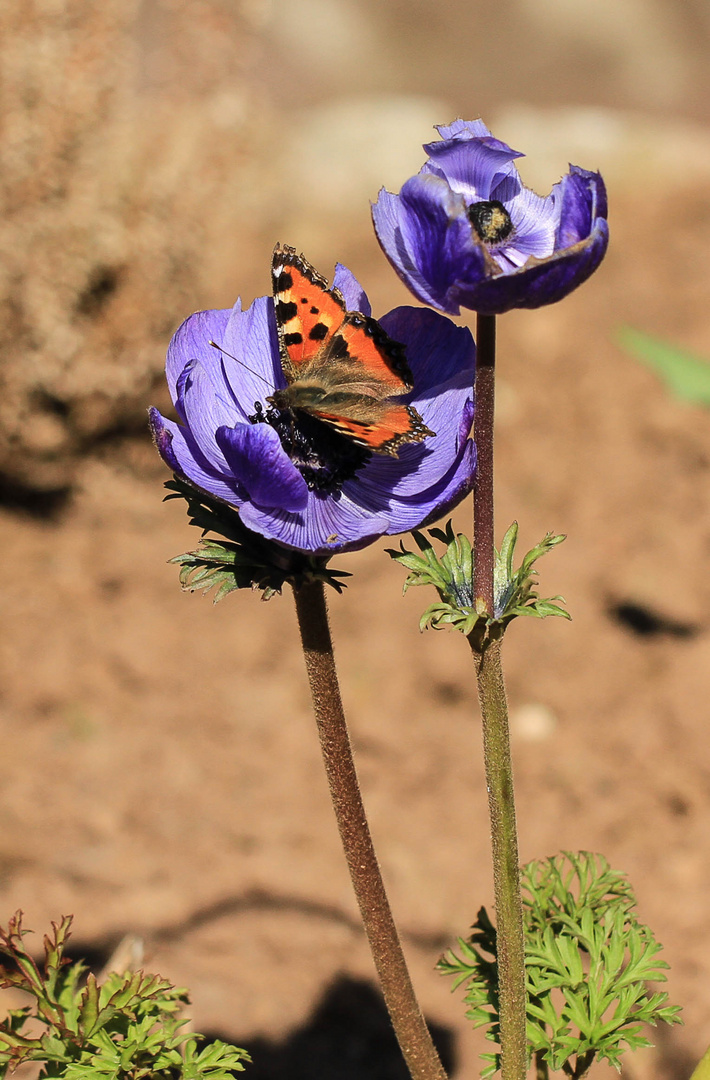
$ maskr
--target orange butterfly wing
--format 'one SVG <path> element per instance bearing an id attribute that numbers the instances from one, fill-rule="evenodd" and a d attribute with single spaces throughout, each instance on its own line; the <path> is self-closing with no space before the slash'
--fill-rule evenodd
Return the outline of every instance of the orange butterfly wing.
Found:
<path id="1" fill-rule="evenodd" d="M 371 412 L 375 419 L 341 415 L 313 404 L 299 406 L 343 433 L 356 442 L 376 452 L 394 454 L 402 443 L 421 440 L 433 434 L 414 407 L 387 400 L 401 396 L 412 388 L 412 378 L 402 345 L 392 340 L 374 319 L 361 313 L 347 311 L 343 295 L 333 287 L 292 247 L 277 245 L 273 254 L 272 271 L 275 311 L 283 371 L 288 383 L 322 384 L 337 398 L 339 388 L 350 397 L 350 412 L 358 412 L 351 402 L 361 393 L 363 416 Z"/>
<path id="2" fill-rule="evenodd" d="M 435 434 L 424 423 L 419 413 L 411 406 L 393 404 L 386 407 L 375 425 L 318 411 L 314 414 L 358 443 L 376 452 L 396 455 L 398 447 L 407 442 L 418 441 Z"/>
<path id="3" fill-rule="evenodd" d="M 285 376 L 291 382 L 304 368 L 326 351 L 336 358 L 341 351 L 360 362 L 368 381 L 388 387 L 390 396 L 406 393 L 413 385 L 403 346 L 389 338 L 375 320 L 358 312 L 348 312 L 342 295 L 336 287 L 329 287 L 328 282 L 293 248 L 277 245 L 274 252 L 272 268 L 276 317 Z M 335 348 L 333 338 L 340 339 Z"/>

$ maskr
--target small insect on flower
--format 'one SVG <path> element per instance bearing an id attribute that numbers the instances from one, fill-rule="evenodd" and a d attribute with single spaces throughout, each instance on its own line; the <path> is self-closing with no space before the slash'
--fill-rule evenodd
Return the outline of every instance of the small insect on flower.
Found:
<path id="1" fill-rule="evenodd" d="M 360 312 L 348 311 L 342 293 L 326 281 L 304 257 L 289 247 L 277 245 L 273 255 L 272 271 L 275 311 L 282 367 L 288 385 L 269 396 L 266 401 L 277 409 L 306 411 L 369 450 L 396 456 L 400 445 L 409 442 L 419 442 L 435 433 L 428 428 L 415 408 L 397 399 L 413 389 L 413 379 L 401 344 L 392 340 L 374 319 Z"/>
<path id="2" fill-rule="evenodd" d="M 174 335 L 167 354 L 166 373 L 178 420 L 177 424 L 151 409 L 151 424 L 158 451 L 176 475 L 237 509 L 244 526 L 285 547 L 318 555 L 361 548 L 381 536 L 405 532 L 443 516 L 472 489 L 476 452 L 470 436 L 473 418 L 472 385 L 476 350 L 469 330 L 430 310 L 401 306 L 375 322 L 365 292 L 348 269 L 338 263 L 332 286 L 293 248 L 278 245 L 272 258 L 273 297 L 258 297 L 248 309 L 202 311 L 188 318 Z"/>

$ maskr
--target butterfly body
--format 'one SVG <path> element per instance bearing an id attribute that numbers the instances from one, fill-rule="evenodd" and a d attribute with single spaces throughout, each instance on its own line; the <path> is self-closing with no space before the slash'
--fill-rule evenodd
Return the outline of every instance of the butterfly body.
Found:
<path id="1" fill-rule="evenodd" d="M 371 451 L 396 456 L 401 445 L 408 442 L 418 442 L 434 434 L 425 424 L 416 409 L 397 400 L 412 389 L 412 376 L 406 361 L 404 347 L 391 339 L 374 319 L 359 312 L 348 311 L 341 291 L 332 286 L 293 248 L 277 245 L 274 251 L 272 270 L 275 310 L 281 361 L 287 386 L 274 392 L 268 399 L 277 409 L 307 412 Z"/>

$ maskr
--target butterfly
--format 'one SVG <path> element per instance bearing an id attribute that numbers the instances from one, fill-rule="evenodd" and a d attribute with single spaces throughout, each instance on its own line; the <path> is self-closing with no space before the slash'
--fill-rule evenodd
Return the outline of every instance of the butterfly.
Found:
<path id="1" fill-rule="evenodd" d="M 392 340 L 374 319 L 359 312 L 347 310 L 342 293 L 326 281 L 305 258 L 292 247 L 277 245 L 274 250 L 272 264 L 273 293 L 281 363 L 287 386 L 275 392 L 266 400 L 280 410 L 301 410 L 321 420 L 357 444 L 377 453 L 397 456 L 400 445 L 434 435 L 415 408 L 396 400 L 413 388 L 412 375 L 406 360 L 404 346 Z"/>

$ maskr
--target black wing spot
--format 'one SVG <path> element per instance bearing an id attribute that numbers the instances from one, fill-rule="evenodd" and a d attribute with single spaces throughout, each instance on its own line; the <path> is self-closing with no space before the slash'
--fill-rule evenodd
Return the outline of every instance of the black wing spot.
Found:
<path id="1" fill-rule="evenodd" d="M 330 359 L 347 359 L 350 355 L 347 342 L 341 334 L 336 334 L 333 338 L 329 350 Z"/>
<path id="2" fill-rule="evenodd" d="M 289 322 L 293 317 L 297 315 L 298 308 L 295 302 L 289 302 L 281 301 L 276 304 L 276 318 L 283 324 Z"/>
<path id="3" fill-rule="evenodd" d="M 319 310 L 317 307 L 313 306 L 310 309 L 310 314 L 316 315 L 319 314 Z M 303 302 L 306 303 L 305 299 Z"/>
<path id="4" fill-rule="evenodd" d="M 313 326 L 308 335 L 309 339 L 315 341 L 322 341 L 327 336 L 328 328 L 325 323 L 319 322 Z"/>
<path id="5" fill-rule="evenodd" d="M 286 347 L 302 344 L 303 340 L 301 333 L 297 332 L 289 333 L 284 335 L 284 343 Z"/>
<path id="6" fill-rule="evenodd" d="M 301 300 L 301 304 L 307 304 L 308 302 L 308 298 L 306 297 L 302 297 Z"/>

